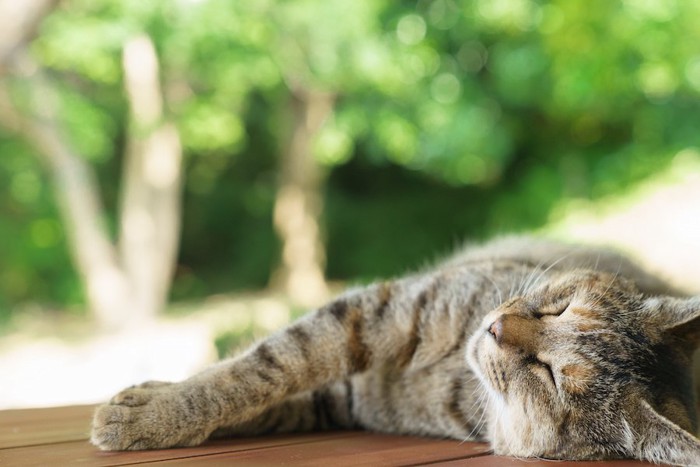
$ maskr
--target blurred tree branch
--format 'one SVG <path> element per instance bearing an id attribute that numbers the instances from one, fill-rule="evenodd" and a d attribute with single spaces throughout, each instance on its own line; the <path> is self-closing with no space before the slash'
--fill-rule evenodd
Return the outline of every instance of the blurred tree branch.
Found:
<path id="1" fill-rule="evenodd" d="M 0 74 L 16 52 L 22 49 L 35 35 L 44 17 L 58 4 L 58 0 L 0 0 Z"/>

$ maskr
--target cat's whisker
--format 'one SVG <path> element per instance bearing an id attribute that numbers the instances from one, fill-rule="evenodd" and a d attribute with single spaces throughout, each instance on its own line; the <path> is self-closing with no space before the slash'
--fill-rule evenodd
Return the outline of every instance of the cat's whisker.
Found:
<path id="1" fill-rule="evenodd" d="M 481 405 L 485 400 L 487 395 L 484 390 L 482 391 L 477 398 L 473 401 L 471 406 L 470 407 L 467 412 L 471 413 L 473 409 L 477 408 L 477 412 Z"/>
<path id="2" fill-rule="evenodd" d="M 531 269 L 528 275 L 521 277 L 521 278 L 515 292 L 516 296 L 522 295 L 525 290 L 525 284 L 529 281 L 533 274 L 542 267 L 545 261 L 546 260 L 542 259 Z"/>
<path id="3" fill-rule="evenodd" d="M 487 410 L 487 404 L 485 400 L 481 400 L 481 403 L 479 404 L 479 408 L 481 412 L 481 415 L 477 422 L 473 428 L 467 436 L 465 440 L 471 440 L 476 434 L 480 432 L 483 426 L 482 423 L 482 419 L 485 424 L 485 417 Z"/>
<path id="4" fill-rule="evenodd" d="M 499 306 L 504 303 L 503 298 L 503 296 L 500 288 L 494 280 L 487 274 L 483 274 L 483 277 L 489 281 L 494 287 L 498 295 L 498 303 L 494 304 L 493 308 L 497 308 Z"/>
<path id="5" fill-rule="evenodd" d="M 476 398 L 475 398 L 470 407 L 467 411 L 468 414 L 479 413 L 479 412 L 483 407 L 483 403 L 485 399 L 481 396 L 480 396 Z"/>
<path id="6" fill-rule="evenodd" d="M 619 263 L 616 271 L 613 275 L 604 291 L 603 290 L 602 296 L 605 296 L 609 291 L 613 284 L 617 279 L 619 276 L 620 270 L 623 264 Z"/>
<path id="7" fill-rule="evenodd" d="M 545 260 L 544 259 L 537 263 L 535 267 L 531 269 L 530 273 L 526 276 L 524 276 L 520 283 L 518 290 L 518 295 L 521 295 L 525 293 L 528 287 L 528 284 L 533 277 L 545 264 Z"/>
<path id="8" fill-rule="evenodd" d="M 556 261 L 542 271 L 542 269 L 550 260 L 544 258 L 537 263 L 531 270 L 527 277 L 521 282 L 521 286 L 518 293 L 520 295 L 526 294 L 529 290 L 532 283 L 536 283 L 541 278 L 544 273 L 548 272 L 551 268 L 568 255 L 565 256 Z"/>
<path id="9" fill-rule="evenodd" d="M 477 412 L 482 412 L 477 422 L 467 436 L 463 441 L 464 442 L 472 440 L 474 435 L 480 432 L 483 425 L 482 422 L 483 419 L 485 424 L 485 415 L 488 409 L 487 405 L 487 401 L 489 397 L 489 392 L 482 387 L 478 387 L 477 392 L 477 396 L 473 402 L 467 413 L 471 413 L 475 407 Z"/>
<path id="10" fill-rule="evenodd" d="M 614 283 L 617 279 L 622 265 L 619 262 L 617 269 L 610 279 L 605 289 L 601 294 L 597 295 L 595 300 L 591 303 L 593 308 L 597 308 L 602 302 L 603 297 L 605 297 Z"/>
<path id="11" fill-rule="evenodd" d="M 557 260 L 551 263 L 547 268 L 542 271 L 532 283 L 528 284 L 527 288 L 523 291 L 524 293 L 529 292 L 531 287 L 536 284 L 553 268 L 558 264 L 564 260 L 571 256 L 572 252 L 564 255 Z"/>

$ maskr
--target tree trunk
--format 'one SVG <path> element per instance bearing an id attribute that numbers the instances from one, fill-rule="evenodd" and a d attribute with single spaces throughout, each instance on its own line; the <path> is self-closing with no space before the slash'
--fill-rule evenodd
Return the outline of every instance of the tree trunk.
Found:
<path id="1" fill-rule="evenodd" d="M 42 20 L 57 4 L 59 0 L 0 0 L 0 71 L 8 63 L 15 52 L 21 50 L 36 32 Z"/>
<path id="2" fill-rule="evenodd" d="M 163 103 L 156 52 L 151 40 L 145 36 L 139 36 L 129 41 L 124 50 L 123 62 L 126 88 L 130 106 L 130 135 L 125 158 L 120 216 L 119 250 L 125 273 L 129 280 L 134 300 L 134 315 L 140 318 L 151 318 L 165 305 L 175 264 L 179 238 L 181 211 L 180 205 L 182 181 L 181 171 L 182 155 L 179 136 L 174 124 L 164 120 Z"/>
<path id="3" fill-rule="evenodd" d="M 282 245 L 282 262 L 273 276 L 272 283 L 286 292 L 292 300 L 302 305 L 311 306 L 316 305 L 327 298 L 328 291 L 324 276 L 325 253 L 320 230 L 319 218 L 322 211 L 322 197 L 321 192 L 324 176 L 321 169 L 311 153 L 311 146 L 313 139 L 324 122 L 333 111 L 334 97 L 330 94 L 305 90 L 298 90 L 292 93 L 291 109 L 292 127 L 289 141 L 283 150 L 280 165 L 280 181 L 274 207 L 274 224 Z"/>

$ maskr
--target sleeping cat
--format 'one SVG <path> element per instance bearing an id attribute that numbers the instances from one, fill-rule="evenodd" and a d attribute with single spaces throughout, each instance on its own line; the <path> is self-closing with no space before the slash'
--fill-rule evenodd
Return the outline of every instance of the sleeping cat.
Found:
<path id="1" fill-rule="evenodd" d="M 104 450 L 131 450 L 197 445 L 211 436 L 252 435 L 264 433 L 349 428 L 490 442 L 496 454 L 557 459 L 601 459 L 626 457 L 673 464 L 700 465 L 700 444 L 696 438 L 697 420 L 691 357 L 700 342 L 700 297 L 686 298 L 618 254 L 605 250 L 516 237 L 474 247 L 423 273 L 351 290 L 237 357 L 219 363 L 180 383 L 150 382 L 124 390 L 95 412 L 91 441 Z"/>

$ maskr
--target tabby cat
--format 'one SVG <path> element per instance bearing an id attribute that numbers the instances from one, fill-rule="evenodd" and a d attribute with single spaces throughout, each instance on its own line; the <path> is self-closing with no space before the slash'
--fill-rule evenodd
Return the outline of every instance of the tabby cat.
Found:
<path id="1" fill-rule="evenodd" d="M 91 441 L 104 450 L 132 450 L 197 445 L 211 436 L 252 435 L 264 433 L 349 428 L 490 442 L 496 454 L 557 459 L 634 458 L 673 464 L 700 465 L 700 443 L 692 434 L 697 428 L 692 356 L 700 340 L 700 297 L 686 298 L 621 255 L 605 250 L 513 236 L 470 248 L 424 273 L 353 289 L 233 359 L 225 360 L 180 383 L 149 382 L 122 391 L 95 412 Z"/>

